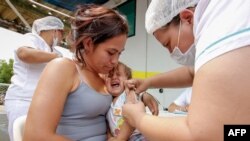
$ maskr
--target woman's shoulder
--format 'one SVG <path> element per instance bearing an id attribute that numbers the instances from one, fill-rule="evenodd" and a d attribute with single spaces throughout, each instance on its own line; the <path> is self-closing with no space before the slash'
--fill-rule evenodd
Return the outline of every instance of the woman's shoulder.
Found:
<path id="1" fill-rule="evenodd" d="M 51 78 L 60 80 L 66 84 L 66 83 L 70 85 L 71 85 L 71 91 L 75 89 L 79 84 L 78 74 L 77 72 L 76 65 L 75 61 L 67 58 L 58 58 L 54 59 L 48 63 L 45 69 L 45 76 L 47 76 Z"/>
<path id="2" fill-rule="evenodd" d="M 56 65 L 60 65 L 65 66 L 63 65 L 70 66 L 75 66 L 76 64 L 73 60 L 68 58 L 61 57 L 59 58 L 54 59 L 48 63 Z"/>
<path id="3" fill-rule="evenodd" d="M 47 66 L 49 67 L 47 68 L 59 69 L 57 70 L 61 72 L 59 73 L 67 72 L 71 73 L 69 72 L 75 73 L 76 71 L 76 64 L 73 60 L 66 58 L 56 58 L 49 62 Z"/>

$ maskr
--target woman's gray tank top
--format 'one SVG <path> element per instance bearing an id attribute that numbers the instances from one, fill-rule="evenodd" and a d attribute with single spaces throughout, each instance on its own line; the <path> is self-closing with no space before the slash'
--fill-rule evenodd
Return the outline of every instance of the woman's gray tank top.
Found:
<path id="1" fill-rule="evenodd" d="M 77 141 L 106 141 L 106 131 L 107 129 L 105 116 L 110 106 L 112 99 L 111 95 L 107 95 L 101 94 L 97 92 L 91 88 L 85 83 L 81 82 L 77 89 L 73 92 L 69 94 L 66 102 L 64 106 L 64 110 L 61 119 L 57 128 L 57 133 L 67 137 L 72 140 Z"/>

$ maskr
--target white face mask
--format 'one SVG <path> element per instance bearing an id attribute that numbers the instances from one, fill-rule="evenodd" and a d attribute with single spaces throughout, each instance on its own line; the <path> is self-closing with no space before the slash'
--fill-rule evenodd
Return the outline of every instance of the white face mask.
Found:
<path id="1" fill-rule="evenodd" d="M 58 38 L 55 32 L 54 34 L 52 46 L 52 48 L 58 45 Z"/>
<path id="2" fill-rule="evenodd" d="M 193 44 L 190 46 L 188 50 L 184 53 L 183 54 L 179 48 L 178 49 L 180 35 L 181 25 L 181 21 L 180 24 L 178 36 L 177 46 L 174 49 L 171 54 L 171 58 L 175 60 L 178 64 L 190 66 L 193 66 L 194 65 L 195 57 L 195 51 L 196 53 L 195 45 Z"/>
<path id="3" fill-rule="evenodd" d="M 53 47 L 57 46 L 58 42 L 58 38 L 56 36 L 55 38 L 54 36 L 53 41 L 52 47 Z"/>
<path id="4" fill-rule="evenodd" d="M 177 48 L 176 46 L 171 54 L 171 58 L 175 60 L 178 63 L 183 65 L 192 66 L 194 65 L 195 57 L 195 53 L 196 51 L 195 46 L 193 43 L 188 50 L 183 54 L 178 47 Z"/>

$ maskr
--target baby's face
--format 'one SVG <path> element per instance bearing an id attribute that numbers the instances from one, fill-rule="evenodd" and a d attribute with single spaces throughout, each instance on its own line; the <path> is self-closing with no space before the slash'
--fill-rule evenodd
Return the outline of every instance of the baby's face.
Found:
<path id="1" fill-rule="evenodd" d="M 107 75 L 105 81 L 108 92 L 113 96 L 119 96 L 123 92 L 125 88 L 124 84 L 124 80 L 127 80 L 127 77 L 124 71 L 124 68 L 121 66 L 119 66 L 117 70 L 115 70 L 113 74 L 109 74 L 108 77 Z"/>

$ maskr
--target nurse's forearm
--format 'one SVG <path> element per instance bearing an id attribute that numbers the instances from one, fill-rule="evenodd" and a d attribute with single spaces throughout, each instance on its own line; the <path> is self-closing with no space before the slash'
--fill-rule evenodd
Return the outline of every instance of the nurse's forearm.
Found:
<path id="1" fill-rule="evenodd" d="M 150 84 L 150 88 L 178 88 L 192 86 L 194 74 L 194 68 L 192 67 L 182 67 L 171 71 L 159 74 L 155 76 L 148 78 L 148 80 Z"/>
<path id="2" fill-rule="evenodd" d="M 186 120 L 187 120 L 186 117 L 160 117 L 148 115 L 144 115 L 140 120 L 136 122 L 136 128 L 144 135 L 145 135 L 148 140 L 167 141 L 165 140 L 184 141 L 191 141 L 194 139 L 193 138 Z"/>
<path id="3" fill-rule="evenodd" d="M 17 55 L 19 59 L 26 63 L 33 63 L 31 64 L 39 63 L 43 63 L 48 62 L 54 59 L 55 58 L 59 57 L 56 53 L 48 52 L 43 51 L 31 48 L 26 47 L 22 47 L 17 50 Z"/>

